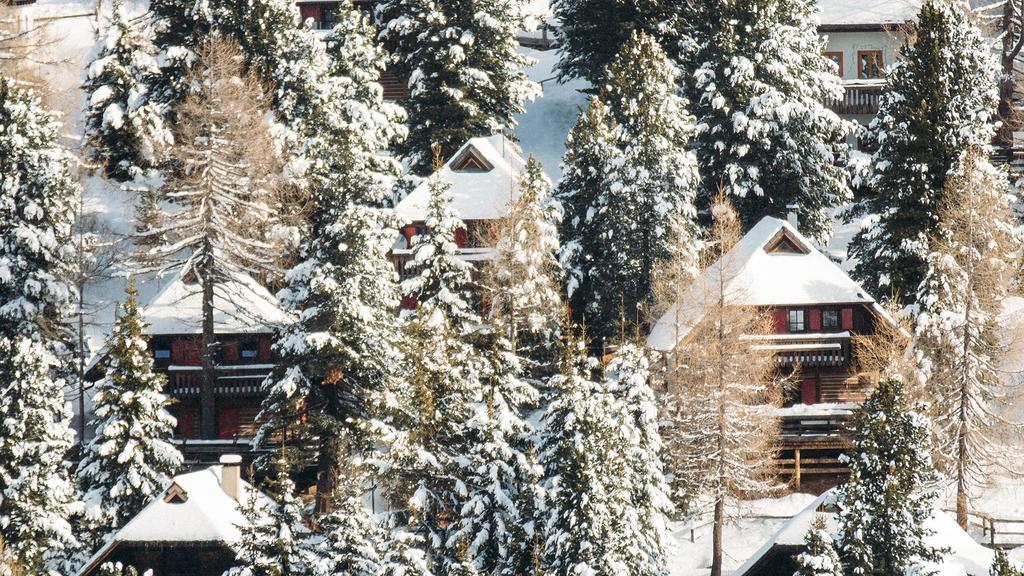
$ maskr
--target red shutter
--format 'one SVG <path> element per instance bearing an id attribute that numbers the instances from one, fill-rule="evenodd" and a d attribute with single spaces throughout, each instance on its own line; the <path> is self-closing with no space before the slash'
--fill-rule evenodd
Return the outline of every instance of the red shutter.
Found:
<path id="1" fill-rule="evenodd" d="M 819 390 L 817 377 L 803 378 L 801 384 L 801 402 L 806 405 L 811 405 L 819 402 Z"/>
<path id="2" fill-rule="evenodd" d="M 841 311 L 841 326 L 843 330 L 853 330 L 853 308 L 843 308 Z"/>
<path id="3" fill-rule="evenodd" d="M 778 309 L 774 309 L 772 313 L 773 317 L 774 332 L 777 334 L 783 334 L 788 333 L 788 313 L 787 309 L 782 308 Z"/>
<path id="4" fill-rule="evenodd" d="M 270 338 L 260 338 L 258 346 L 258 359 L 263 362 L 268 362 L 272 360 L 272 348 Z"/>
<path id="5" fill-rule="evenodd" d="M 226 407 L 218 409 L 217 414 L 218 437 L 222 439 L 231 439 L 237 436 L 239 431 L 239 412 L 238 408 L 229 408 Z"/>
<path id="6" fill-rule="evenodd" d="M 417 300 L 415 296 L 407 295 L 402 297 L 401 304 L 402 309 L 407 310 L 415 310 L 417 305 Z"/>
<path id="7" fill-rule="evenodd" d="M 417 233 L 417 229 L 415 225 L 407 225 L 402 228 L 401 231 L 402 234 L 405 239 L 407 248 L 412 248 L 413 244 L 413 239 Z"/>
<path id="8" fill-rule="evenodd" d="M 809 312 L 809 330 L 816 332 L 821 330 L 821 309 L 810 309 Z"/>
<path id="9" fill-rule="evenodd" d="M 308 19 L 313 19 L 315 23 L 314 27 L 319 29 L 320 17 L 320 6 L 317 4 L 307 4 L 299 4 L 300 15 L 302 24 L 304 25 Z"/>
<path id="10" fill-rule="evenodd" d="M 458 228 L 455 232 L 455 241 L 459 248 L 464 248 L 468 246 L 468 231 L 464 228 Z"/>
<path id="11" fill-rule="evenodd" d="M 238 340 L 229 340 L 223 344 L 223 357 L 225 363 L 238 363 L 240 359 L 240 349 Z"/>
<path id="12" fill-rule="evenodd" d="M 181 365 L 202 365 L 201 342 L 198 338 L 180 338 L 173 341 L 171 346 L 172 350 L 172 362 Z"/>
<path id="13" fill-rule="evenodd" d="M 173 411 L 177 421 L 176 430 L 176 436 L 180 438 L 193 439 L 198 437 L 198 432 L 197 419 L 198 412 L 196 408 L 188 407 L 179 407 Z"/>

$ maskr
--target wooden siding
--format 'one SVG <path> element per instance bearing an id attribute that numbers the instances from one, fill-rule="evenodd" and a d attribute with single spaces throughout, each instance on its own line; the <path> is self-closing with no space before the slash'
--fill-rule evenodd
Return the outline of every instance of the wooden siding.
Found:
<path id="1" fill-rule="evenodd" d="M 868 392 L 862 378 L 851 366 L 847 368 L 833 371 L 824 371 L 818 374 L 820 389 L 820 403 L 838 403 L 861 402 L 866 399 Z"/>

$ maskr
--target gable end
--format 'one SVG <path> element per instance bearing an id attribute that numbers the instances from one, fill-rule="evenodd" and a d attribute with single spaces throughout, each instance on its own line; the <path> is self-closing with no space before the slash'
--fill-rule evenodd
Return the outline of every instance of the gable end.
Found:
<path id="1" fill-rule="evenodd" d="M 474 146 L 470 145 L 451 162 L 451 168 L 454 171 L 471 172 L 489 172 L 495 168 Z"/>
<path id="2" fill-rule="evenodd" d="M 771 254 L 809 254 L 811 249 L 798 239 L 785 228 L 781 228 L 764 246 L 764 252 Z"/>

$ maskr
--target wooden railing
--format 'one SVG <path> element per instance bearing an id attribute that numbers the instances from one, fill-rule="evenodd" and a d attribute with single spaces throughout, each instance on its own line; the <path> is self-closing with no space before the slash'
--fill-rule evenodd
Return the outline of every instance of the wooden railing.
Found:
<path id="1" fill-rule="evenodd" d="M 815 439 L 848 437 L 852 426 L 852 415 L 810 415 L 802 415 L 786 416 L 781 418 L 781 435 L 784 440 L 801 439 Z"/>
<path id="2" fill-rule="evenodd" d="M 217 368 L 217 382 L 213 393 L 218 396 L 251 396 L 258 395 L 261 391 L 263 382 L 274 366 L 267 364 L 223 366 Z M 202 369 L 197 366 L 176 366 L 172 365 L 166 369 L 168 380 L 165 391 L 174 398 L 199 397 L 202 382 Z"/>
<path id="3" fill-rule="evenodd" d="M 828 107 L 840 115 L 875 115 L 878 111 L 883 85 L 879 83 L 861 84 L 850 83 L 844 86 L 845 90 L 842 99 L 827 103 Z"/>
<path id="4" fill-rule="evenodd" d="M 968 512 L 968 528 L 980 529 L 983 541 L 992 547 L 1001 547 L 1005 548 L 1018 547 L 1024 545 L 1024 519 L 1015 519 L 994 517 L 984 513 Z M 956 512 L 952 508 L 943 510 L 955 517 Z"/>

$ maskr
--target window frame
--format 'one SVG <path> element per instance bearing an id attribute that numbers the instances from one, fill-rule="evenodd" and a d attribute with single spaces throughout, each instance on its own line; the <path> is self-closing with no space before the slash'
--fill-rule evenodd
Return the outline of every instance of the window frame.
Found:
<path id="1" fill-rule="evenodd" d="M 840 310 L 836 308 L 823 308 L 821 311 L 821 329 L 823 332 L 834 331 L 838 331 L 841 326 Z M 833 315 L 835 321 L 833 325 L 828 325 L 826 321 L 826 315 L 828 314 Z"/>
<path id="2" fill-rule="evenodd" d="M 884 51 L 879 49 L 875 49 L 871 50 L 857 50 L 857 78 L 865 80 L 872 79 L 879 79 L 883 77 L 885 64 Z M 869 76 L 865 74 L 865 68 L 863 65 L 864 61 L 863 58 L 870 55 L 877 55 L 878 72 L 877 76 Z"/>
<path id="3" fill-rule="evenodd" d="M 822 55 L 836 63 L 838 66 L 838 75 L 841 79 L 844 74 L 844 65 L 845 55 L 843 51 L 823 51 Z M 833 57 L 839 57 L 837 59 Z"/>
<path id="4" fill-rule="evenodd" d="M 808 315 L 806 310 L 802 308 L 791 308 L 787 310 L 787 329 L 789 333 L 802 333 L 808 331 Z M 794 319 L 794 314 L 799 314 L 799 322 L 798 320 L 799 329 L 793 327 L 797 325 Z"/>

